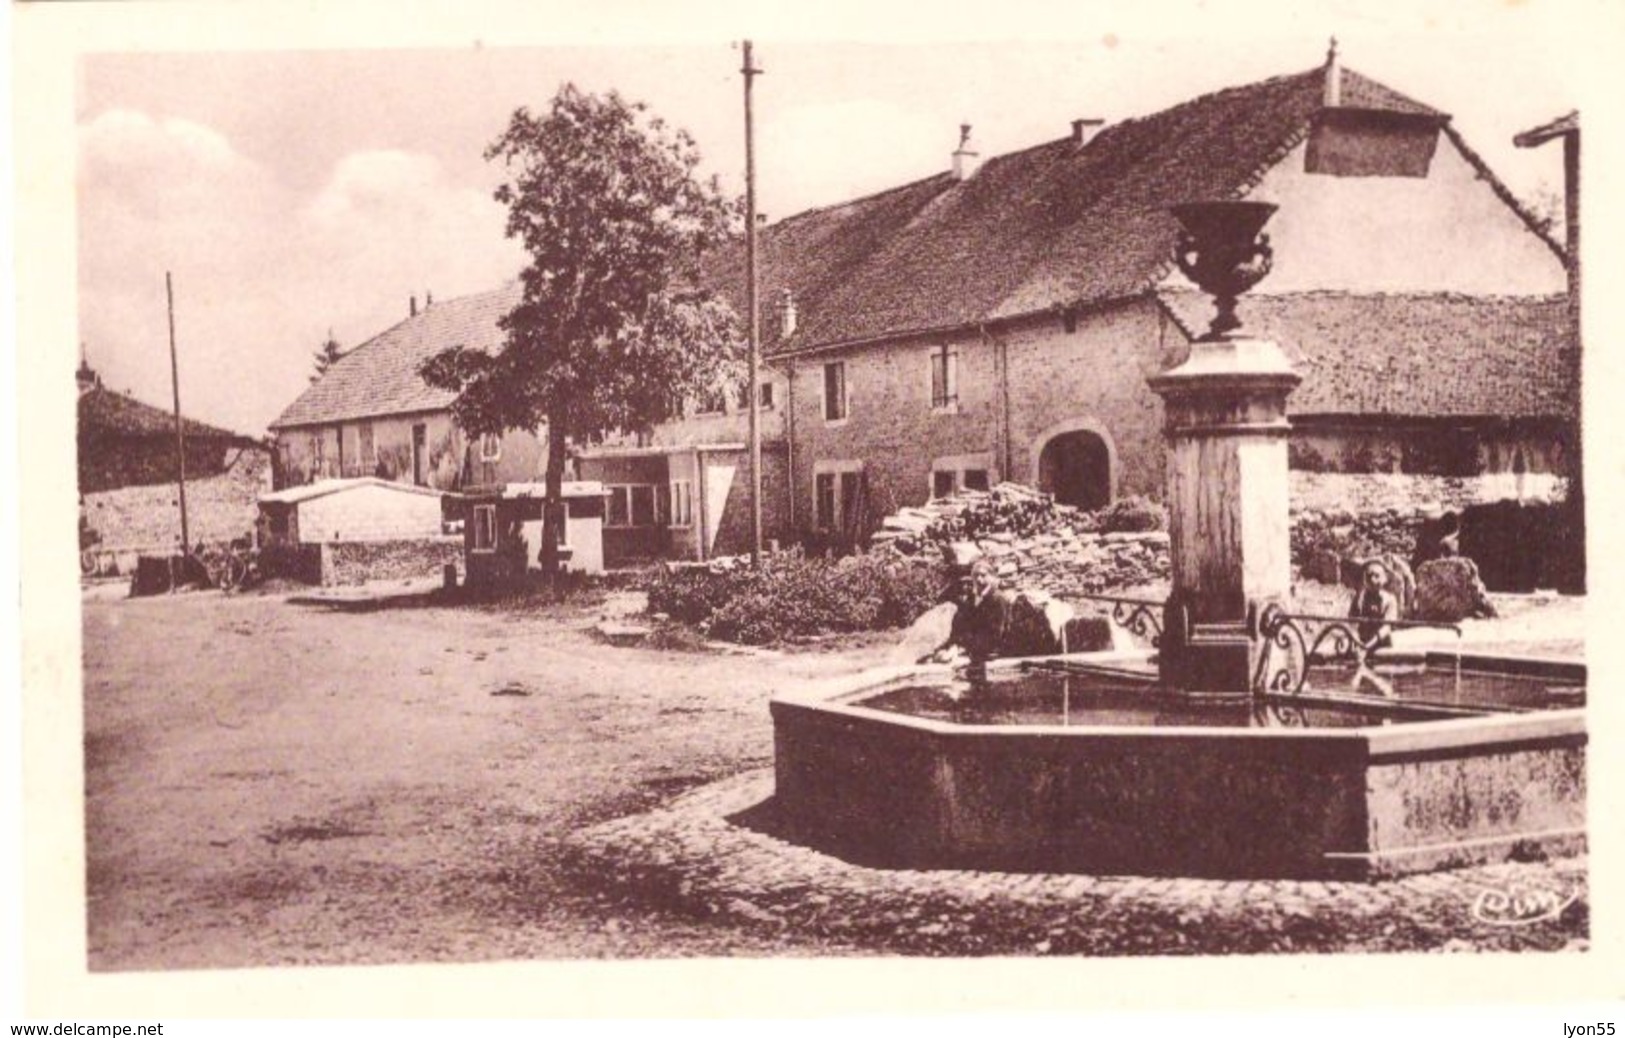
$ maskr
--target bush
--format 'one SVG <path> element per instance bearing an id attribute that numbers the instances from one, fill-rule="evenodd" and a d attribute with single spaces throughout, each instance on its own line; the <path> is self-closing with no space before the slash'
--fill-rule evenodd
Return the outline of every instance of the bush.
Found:
<path id="1" fill-rule="evenodd" d="M 884 553 L 853 556 L 837 560 L 806 557 L 797 550 L 766 557 L 758 570 L 743 566 L 719 571 L 698 567 L 665 571 L 649 587 L 649 610 L 692 625 L 710 637 L 750 644 L 767 644 L 795 638 L 906 626 L 942 598 L 948 587 L 947 567 L 933 561 L 910 560 Z"/>
<path id="2" fill-rule="evenodd" d="M 1147 532 L 1167 529 L 1168 521 L 1166 509 L 1160 504 L 1139 495 L 1117 500 L 1097 513 L 1101 531 L 1106 533 L 1123 532 Z"/>

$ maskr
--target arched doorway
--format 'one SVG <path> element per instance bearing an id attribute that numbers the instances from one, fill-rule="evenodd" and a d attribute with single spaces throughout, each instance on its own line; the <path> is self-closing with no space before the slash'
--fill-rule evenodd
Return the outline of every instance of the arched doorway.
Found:
<path id="1" fill-rule="evenodd" d="M 1110 450 L 1105 440 L 1096 433 L 1083 428 L 1054 435 L 1044 443 L 1038 458 L 1038 484 L 1040 489 L 1053 495 L 1058 503 L 1075 506 L 1087 510 L 1096 510 L 1110 503 L 1112 494 Z"/>

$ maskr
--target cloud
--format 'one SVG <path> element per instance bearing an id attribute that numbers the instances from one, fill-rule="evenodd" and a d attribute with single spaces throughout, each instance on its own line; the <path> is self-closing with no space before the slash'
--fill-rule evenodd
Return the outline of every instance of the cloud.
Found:
<path id="1" fill-rule="evenodd" d="M 356 309 L 373 316 L 359 325 L 361 338 L 380 331 L 404 314 L 407 295 L 432 291 L 441 298 L 494 288 L 516 274 L 524 258 L 521 249 L 504 237 L 505 211 L 483 188 L 455 182 L 432 156 L 393 150 L 350 153 L 336 162 L 328 179 L 300 212 L 301 256 L 316 268 L 347 271 L 347 289 L 367 299 L 368 305 Z M 320 293 L 327 285 L 311 285 L 312 293 Z"/>
<path id="2" fill-rule="evenodd" d="M 372 219 L 432 211 L 424 208 L 447 190 L 443 174 L 437 162 L 429 156 L 394 150 L 357 152 L 343 157 L 336 165 L 331 176 L 309 208 L 309 216 L 319 224 L 336 224 L 353 219 Z"/>
<path id="3" fill-rule="evenodd" d="M 184 408 L 190 414 L 252 433 L 269 423 L 306 386 L 311 354 L 331 328 L 345 346 L 362 342 L 406 316 L 408 295 L 432 291 L 441 299 L 497 286 L 519 271 L 523 253 L 503 236 L 504 211 L 483 188 L 455 182 L 431 156 L 396 150 L 361 150 L 340 158 L 316 190 L 298 193 L 208 125 L 111 108 L 79 127 L 80 323 L 89 358 L 111 385 L 158 404 L 168 400 L 168 352 L 163 275 L 174 272 Z"/>

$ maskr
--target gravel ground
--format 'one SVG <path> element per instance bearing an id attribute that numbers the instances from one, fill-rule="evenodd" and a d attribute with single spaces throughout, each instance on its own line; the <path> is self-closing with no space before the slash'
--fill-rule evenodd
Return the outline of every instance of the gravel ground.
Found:
<path id="1" fill-rule="evenodd" d="M 762 799 L 773 741 L 766 703 L 773 692 L 883 662 L 891 650 L 882 640 L 786 655 L 703 653 L 606 646 L 591 633 L 605 607 L 455 608 L 428 606 L 360 612 L 287 603 L 277 596 L 198 593 L 128 601 L 100 588 L 84 598 L 88 964 L 95 970 L 592 957 L 1097 952 L 1375 948 L 1573 947 L 1587 934 L 1583 860 L 1466 877 L 1468 883 L 1565 882 L 1580 896 L 1553 925 L 1487 932 L 1462 915 L 1462 884 L 1426 903 L 1391 893 L 1362 901 L 1350 891 L 1241 885 L 1239 892 L 1168 880 L 896 873 L 857 869 L 726 819 Z M 1568 639 L 1579 607 L 1561 605 L 1530 629 L 1537 637 Z M 1446 879 L 1404 881 L 1424 891 Z"/>
<path id="2" fill-rule="evenodd" d="M 789 660 L 616 648 L 598 643 L 589 632 L 598 615 L 564 607 L 509 614 L 490 609 L 425 608 L 358 613 L 286 604 L 277 598 L 205 592 L 142 600 L 86 598 L 85 723 L 88 937 L 90 967 L 97 970 L 562 957 L 815 953 L 842 951 L 840 943 L 742 932 L 724 923 L 632 907 L 627 892 L 569 882 L 552 861 L 559 836 L 578 826 L 649 808 L 689 788 L 770 762 L 772 735 L 765 703 L 774 689 L 859 665 L 838 655 Z"/>

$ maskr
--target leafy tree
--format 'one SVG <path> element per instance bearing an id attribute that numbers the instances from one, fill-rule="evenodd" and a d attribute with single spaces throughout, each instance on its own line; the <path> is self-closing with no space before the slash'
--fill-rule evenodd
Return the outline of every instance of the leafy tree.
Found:
<path id="1" fill-rule="evenodd" d="M 310 376 L 310 382 L 314 383 L 320 379 L 342 355 L 342 348 L 329 330 L 328 337 L 319 350 L 313 354 L 315 373 Z"/>
<path id="2" fill-rule="evenodd" d="M 425 361 L 420 373 L 429 384 L 458 393 L 452 409 L 457 422 L 472 435 L 547 425 L 548 444 L 542 566 L 550 574 L 557 566 L 554 526 L 562 517 L 561 483 L 567 443 L 597 442 L 612 432 L 639 433 L 674 415 L 681 399 L 725 380 L 743 356 L 738 319 L 727 303 L 695 287 L 701 255 L 726 241 L 738 226 L 738 205 L 725 198 L 715 180 L 697 180 L 698 152 L 692 139 L 613 92 L 599 97 L 565 84 L 542 116 L 518 108 L 504 133 L 486 149 L 486 160 L 502 159 L 510 174 L 494 195 L 509 208 L 506 236 L 521 240 L 529 255 L 520 303 L 499 322 L 507 336 L 499 353 L 454 346 Z"/>
<path id="3" fill-rule="evenodd" d="M 1526 201 L 1526 208 L 1547 233 L 1551 235 L 1560 243 L 1564 243 L 1566 234 L 1565 215 L 1565 200 L 1561 193 L 1542 183 Z"/>

